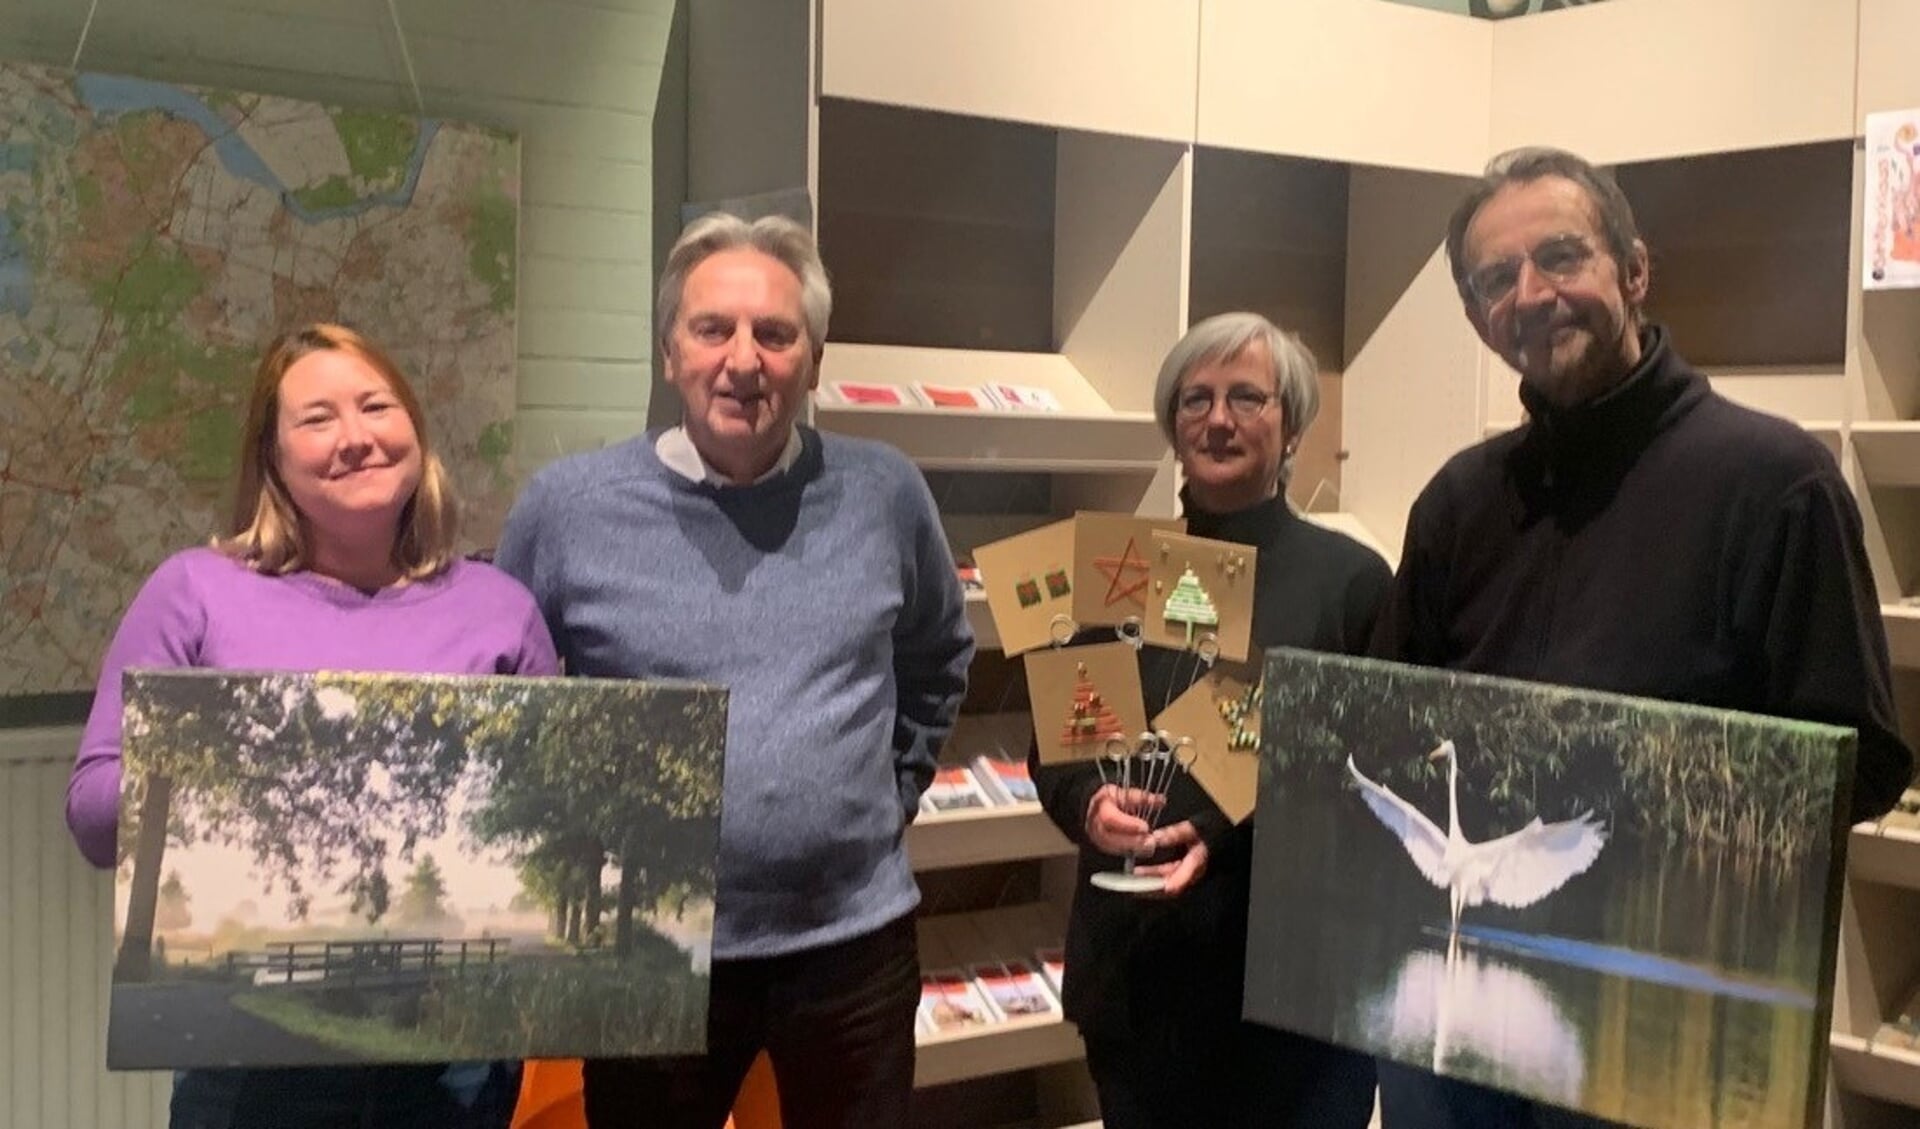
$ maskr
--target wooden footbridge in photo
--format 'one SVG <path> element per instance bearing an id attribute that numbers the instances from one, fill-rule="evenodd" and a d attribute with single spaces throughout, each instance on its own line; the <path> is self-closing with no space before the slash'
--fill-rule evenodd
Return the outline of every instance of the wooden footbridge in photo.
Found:
<path id="1" fill-rule="evenodd" d="M 260 951 L 226 953 L 225 962 L 231 976 L 249 978 L 255 986 L 332 990 L 422 988 L 438 976 L 454 975 L 493 964 L 509 950 L 511 941 L 501 938 L 483 939 L 377 939 L 279 942 L 266 944 Z"/>

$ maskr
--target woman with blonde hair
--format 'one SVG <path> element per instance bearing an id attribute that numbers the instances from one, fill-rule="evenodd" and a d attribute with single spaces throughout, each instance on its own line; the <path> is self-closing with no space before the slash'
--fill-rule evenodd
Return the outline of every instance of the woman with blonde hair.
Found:
<path id="1" fill-rule="evenodd" d="M 129 668 L 199 667 L 267 671 L 351 670 L 471 674 L 553 674 L 558 666 L 551 639 L 529 593 L 490 565 L 459 559 L 454 548 L 456 506 L 414 393 L 392 361 L 372 343 L 344 326 L 313 323 L 271 343 L 257 371 L 244 432 L 232 521 L 210 545 L 173 554 L 149 577 L 128 608 L 105 657 L 67 796 L 67 821 L 83 854 L 100 868 L 114 867 L 121 778 L 121 675 Z M 507 1125 L 516 1081 L 511 1065 L 420 1066 L 188 1071 L 177 1078 L 171 1109 L 172 1129 L 330 1129 L 334 1126 L 490 1129 Z"/>

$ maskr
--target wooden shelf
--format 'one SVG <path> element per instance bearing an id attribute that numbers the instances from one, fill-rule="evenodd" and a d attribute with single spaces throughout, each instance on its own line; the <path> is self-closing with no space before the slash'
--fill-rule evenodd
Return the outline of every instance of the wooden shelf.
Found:
<path id="1" fill-rule="evenodd" d="M 1168 456 L 1167 443 L 1150 411 L 1112 411 L 1065 356 L 1059 355 L 834 343 L 827 348 L 822 367 L 822 386 L 814 401 L 814 421 L 825 430 L 890 443 L 927 470 L 1024 470 L 1063 473 L 1154 473 Z M 1063 406 L 1061 412 L 1026 412 L 839 404 L 827 386 L 834 381 L 894 385 L 905 391 L 915 382 L 976 388 L 995 382 L 1037 387 L 1050 391 Z"/>
<path id="2" fill-rule="evenodd" d="M 1920 669 L 1920 607 L 1898 604 L 1882 604 L 1881 611 L 1892 663 L 1896 669 Z"/>
<path id="3" fill-rule="evenodd" d="M 1848 874 L 1852 879 L 1920 891 L 1920 829 L 1869 822 L 1856 825 L 1850 835 L 1848 851 Z"/>
<path id="4" fill-rule="evenodd" d="M 1075 849 L 1036 802 L 984 809 L 975 809 L 920 816 L 907 832 L 908 850 L 916 872 L 989 863 L 1015 861 L 1072 855 Z"/>
<path id="5" fill-rule="evenodd" d="M 1868 485 L 1875 487 L 1920 487 L 1920 422 L 1904 421 L 1869 421 L 1853 423 L 1850 431 L 1863 474 Z"/>
<path id="6" fill-rule="evenodd" d="M 1040 1017 L 1008 1021 L 963 1032 L 920 1037 L 916 1056 L 915 1085 L 921 1087 L 1035 1067 L 1075 1061 L 1085 1057 L 1084 1044 L 1075 1026 L 1060 1018 Z"/>
<path id="7" fill-rule="evenodd" d="M 1910 1050 L 1883 1045 L 1859 1037 L 1835 1033 L 1830 1040 L 1831 1067 L 1833 1079 L 1842 1089 L 1909 1107 L 1920 1108 L 1920 1055 Z"/>
<path id="8" fill-rule="evenodd" d="M 1131 135 L 1190 141 L 1194 118 L 1199 4 L 1194 0 L 926 0 L 906 5 L 890 0 L 829 0 L 821 6 L 821 90 L 824 95 Z"/>
<path id="9" fill-rule="evenodd" d="M 919 1035 L 915 1085 L 924 1086 L 1079 1060 L 1084 1056 L 1084 1045 L 1074 1025 L 1057 1017 L 1026 1017 L 964 1031 Z M 1031 959 L 1034 950 L 1062 943 L 1065 907 L 1027 904 L 969 913 L 922 918 L 919 923 L 922 968 L 964 968 L 974 963 L 1015 957 Z"/>
<path id="10" fill-rule="evenodd" d="M 985 594 L 981 592 L 969 592 L 966 596 L 966 607 L 968 622 L 975 636 L 976 650 L 998 650 L 1000 645 L 996 624 L 992 616 Z"/>

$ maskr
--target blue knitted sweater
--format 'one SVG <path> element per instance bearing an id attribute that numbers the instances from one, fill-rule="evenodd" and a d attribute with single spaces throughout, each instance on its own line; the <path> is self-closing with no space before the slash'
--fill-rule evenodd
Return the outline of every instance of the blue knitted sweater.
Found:
<path id="1" fill-rule="evenodd" d="M 788 471 L 740 488 L 690 481 L 661 463 L 652 434 L 546 466 L 532 478 L 510 513 L 495 562 L 532 589 L 570 674 L 689 680 L 725 685 L 730 691 L 713 951 L 717 959 L 764 957 L 809 949 L 862 935 L 913 909 L 919 898 L 902 840 L 963 696 L 973 643 L 956 574 L 928 489 L 915 468 L 890 447 L 801 429 L 803 451 Z"/>

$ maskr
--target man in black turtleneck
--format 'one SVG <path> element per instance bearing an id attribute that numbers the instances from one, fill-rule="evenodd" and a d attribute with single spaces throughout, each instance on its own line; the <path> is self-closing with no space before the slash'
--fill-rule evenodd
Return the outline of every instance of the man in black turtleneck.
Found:
<path id="1" fill-rule="evenodd" d="M 1852 814 L 1863 819 L 1889 810 L 1911 777 L 1911 755 L 1900 739 L 1891 699 L 1887 650 L 1855 501 L 1828 450 L 1792 423 L 1739 407 L 1720 396 L 1640 311 L 1649 287 L 1648 257 L 1625 198 L 1613 181 L 1575 154 L 1524 148 L 1497 157 L 1450 222 L 1446 247 L 1468 317 L 1485 343 L 1519 373 L 1528 423 L 1455 455 L 1415 500 L 1394 590 L 1374 636 L 1373 653 L 1390 659 L 1849 726 L 1860 734 Z M 1474 1129 L 1597 1124 L 1564 1112 L 1384 1062 L 1379 1071 L 1385 1129 Z"/>

